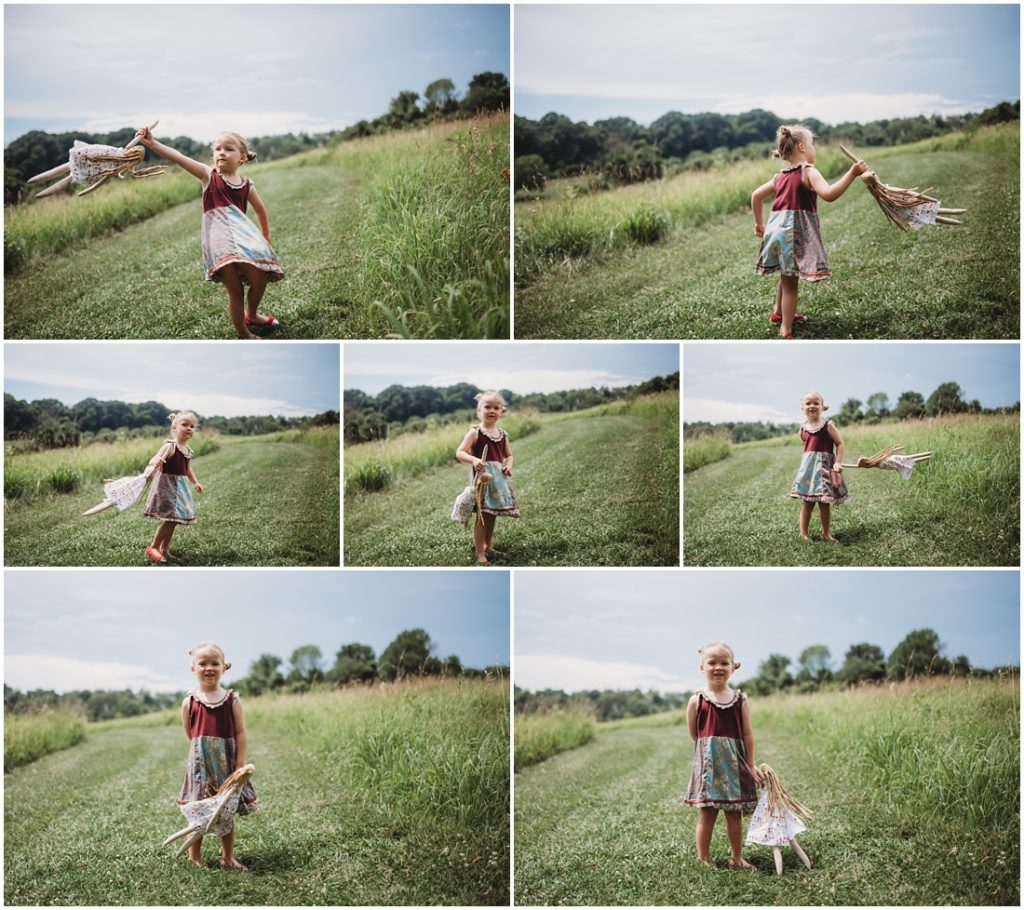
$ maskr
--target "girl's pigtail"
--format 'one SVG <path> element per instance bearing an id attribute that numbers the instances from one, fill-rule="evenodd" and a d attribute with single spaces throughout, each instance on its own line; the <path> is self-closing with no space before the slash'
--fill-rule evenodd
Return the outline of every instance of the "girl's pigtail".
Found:
<path id="1" fill-rule="evenodd" d="M 258 156 L 256 152 L 248 151 L 246 157 L 246 161 L 249 162 L 256 161 Z"/>

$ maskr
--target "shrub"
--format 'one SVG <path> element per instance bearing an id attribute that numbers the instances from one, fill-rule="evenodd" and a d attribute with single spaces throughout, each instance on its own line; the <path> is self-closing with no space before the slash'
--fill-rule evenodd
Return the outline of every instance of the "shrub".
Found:
<path id="1" fill-rule="evenodd" d="M 666 236 L 670 227 L 670 220 L 667 214 L 651 206 L 643 206 L 628 215 L 623 225 L 624 230 L 633 242 L 643 244 L 652 244 L 658 242 Z"/>

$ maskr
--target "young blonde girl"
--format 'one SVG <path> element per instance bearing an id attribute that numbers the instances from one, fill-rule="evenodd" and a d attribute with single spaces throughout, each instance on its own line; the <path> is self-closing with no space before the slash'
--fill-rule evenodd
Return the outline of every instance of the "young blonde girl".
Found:
<path id="1" fill-rule="evenodd" d="M 813 133 L 804 125 L 783 125 L 778 128 L 773 156 L 786 160 L 789 166 L 753 192 L 751 202 L 755 223 L 755 234 L 762 239 L 756 270 L 761 274 L 782 273 L 770 321 L 780 323 L 779 336 L 791 339 L 794 322 L 802 322 L 806 318 L 797 314 L 798 282 L 800 278 L 812 282 L 830 278 L 831 272 L 821 236 L 817 213 L 817 197 L 829 202 L 837 200 L 849 187 L 857 175 L 867 171 L 867 165 L 859 158 L 838 181 L 830 185 L 813 165 L 816 159 Z M 766 227 L 763 220 L 763 201 L 774 194 L 773 208 Z"/>
<path id="2" fill-rule="evenodd" d="M 198 687 L 186 695 L 182 703 L 181 715 L 185 732 L 190 744 L 183 785 L 177 803 L 184 804 L 212 796 L 228 776 L 245 763 L 248 740 L 246 732 L 242 704 L 234 693 L 221 687 L 221 678 L 232 665 L 226 661 L 224 651 L 215 643 L 201 643 L 188 652 L 191 658 L 190 670 L 196 677 Z M 229 869 L 246 870 L 234 857 L 234 829 L 221 838 L 222 853 L 221 866 Z M 242 789 L 237 811 L 238 816 L 251 814 L 257 810 L 256 796 L 250 780 Z M 189 858 L 198 865 L 202 865 L 202 839 L 189 847 Z"/>
<path id="3" fill-rule="evenodd" d="M 810 541 L 809 527 L 814 505 L 818 505 L 822 529 L 822 541 L 837 542 L 830 532 L 831 505 L 845 503 L 848 494 L 842 475 L 842 462 L 845 449 L 840 433 L 832 421 L 825 418 L 823 413 L 829 409 L 820 392 L 812 391 L 801 398 L 801 408 L 807 420 L 799 432 L 804 445 L 804 453 L 790 492 L 790 497 L 803 500 L 799 522 L 799 532 L 802 539 Z"/>
<path id="4" fill-rule="evenodd" d="M 135 133 L 143 145 L 176 164 L 201 181 L 203 189 L 202 249 L 207 280 L 222 282 L 228 294 L 228 314 L 238 338 L 259 338 L 250 330 L 250 326 L 275 327 L 281 323 L 271 314 L 259 315 L 258 308 L 268 282 L 280 280 L 284 275 L 270 242 L 270 226 L 266 208 L 252 181 L 236 173 L 244 162 L 255 160 L 256 154 L 249 151 L 244 139 L 235 132 L 224 133 L 212 144 L 213 167 L 201 163 L 154 139 L 148 127 Z M 259 231 L 245 213 L 250 203 L 260 223 Z M 250 289 L 245 299 L 245 285 Z"/>
<path id="5" fill-rule="evenodd" d="M 477 472 L 485 471 L 492 476 L 484 492 L 481 521 L 474 524 L 474 545 L 477 564 L 489 565 L 489 558 L 500 554 L 491 547 L 496 516 L 519 517 L 519 512 L 515 496 L 508 479 L 512 476 L 513 456 L 506 432 L 496 425 L 508 407 L 500 392 L 490 390 L 476 395 L 478 424 L 470 428 L 456 452 L 456 459 L 471 466 L 469 483 L 473 484 Z"/>
<path id="6" fill-rule="evenodd" d="M 192 525 L 196 520 L 195 509 L 190 484 L 200 493 L 205 489 L 198 480 L 192 466 L 193 453 L 188 443 L 197 429 L 197 418 L 190 410 L 170 415 L 172 439 L 167 440 L 150 462 L 144 472 L 148 480 L 155 472 L 157 476 L 152 483 L 143 515 L 161 521 L 146 552 L 147 558 L 162 564 L 172 558 L 169 549 L 172 536 L 178 524 Z"/>
<path id="7" fill-rule="evenodd" d="M 711 865 L 710 845 L 714 826 L 720 810 L 725 812 L 727 834 L 731 850 L 730 867 L 746 869 L 754 868 L 743 858 L 742 814 L 752 814 L 758 801 L 755 784 L 762 781 L 754 761 L 754 742 L 746 694 L 730 688 L 729 679 L 740 666 L 730 646 L 720 641 L 712 641 L 697 650 L 701 657 L 699 669 L 706 679 L 706 686 L 691 697 L 687 707 L 688 730 L 695 743 L 691 777 L 685 803 L 701 810 L 695 831 L 698 861 Z"/>

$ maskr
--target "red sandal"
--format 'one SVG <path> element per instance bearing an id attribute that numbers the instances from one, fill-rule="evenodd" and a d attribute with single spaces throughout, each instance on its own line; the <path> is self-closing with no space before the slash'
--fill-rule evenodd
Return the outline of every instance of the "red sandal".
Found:
<path id="1" fill-rule="evenodd" d="M 246 315 L 244 318 L 244 322 L 247 327 L 249 326 L 271 328 L 278 328 L 281 324 L 277 318 L 271 314 L 267 313 L 265 315 L 268 321 L 262 322 L 256 320 L 252 320 Z"/>

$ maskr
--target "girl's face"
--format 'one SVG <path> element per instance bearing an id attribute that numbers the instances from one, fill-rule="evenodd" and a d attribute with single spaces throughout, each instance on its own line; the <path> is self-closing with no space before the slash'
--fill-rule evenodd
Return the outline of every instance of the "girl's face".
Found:
<path id="1" fill-rule="evenodd" d="M 183 444 L 187 442 L 194 434 L 197 428 L 197 422 L 195 416 L 190 414 L 186 414 L 177 418 L 172 426 L 172 430 L 178 443 Z"/>
<path id="2" fill-rule="evenodd" d="M 824 411 L 824 403 L 820 395 L 816 394 L 811 394 L 802 399 L 802 409 L 809 422 L 817 422 L 821 417 Z"/>
<path id="3" fill-rule="evenodd" d="M 485 425 L 491 426 L 495 424 L 502 414 L 502 404 L 497 398 L 491 397 L 480 400 L 478 407 L 478 416 Z"/>
<path id="4" fill-rule="evenodd" d="M 216 169 L 222 173 L 234 174 L 242 162 L 242 149 L 236 140 L 226 134 L 217 139 L 213 146 L 213 158 Z"/>
<path id="5" fill-rule="evenodd" d="M 217 649 L 207 648 L 193 653 L 191 670 L 196 676 L 201 686 L 212 688 L 217 687 L 226 669 L 223 658 Z"/>
<path id="6" fill-rule="evenodd" d="M 726 685 L 735 669 L 734 660 L 727 648 L 715 647 L 705 650 L 703 655 L 700 668 L 705 675 L 708 683 L 712 688 Z"/>

